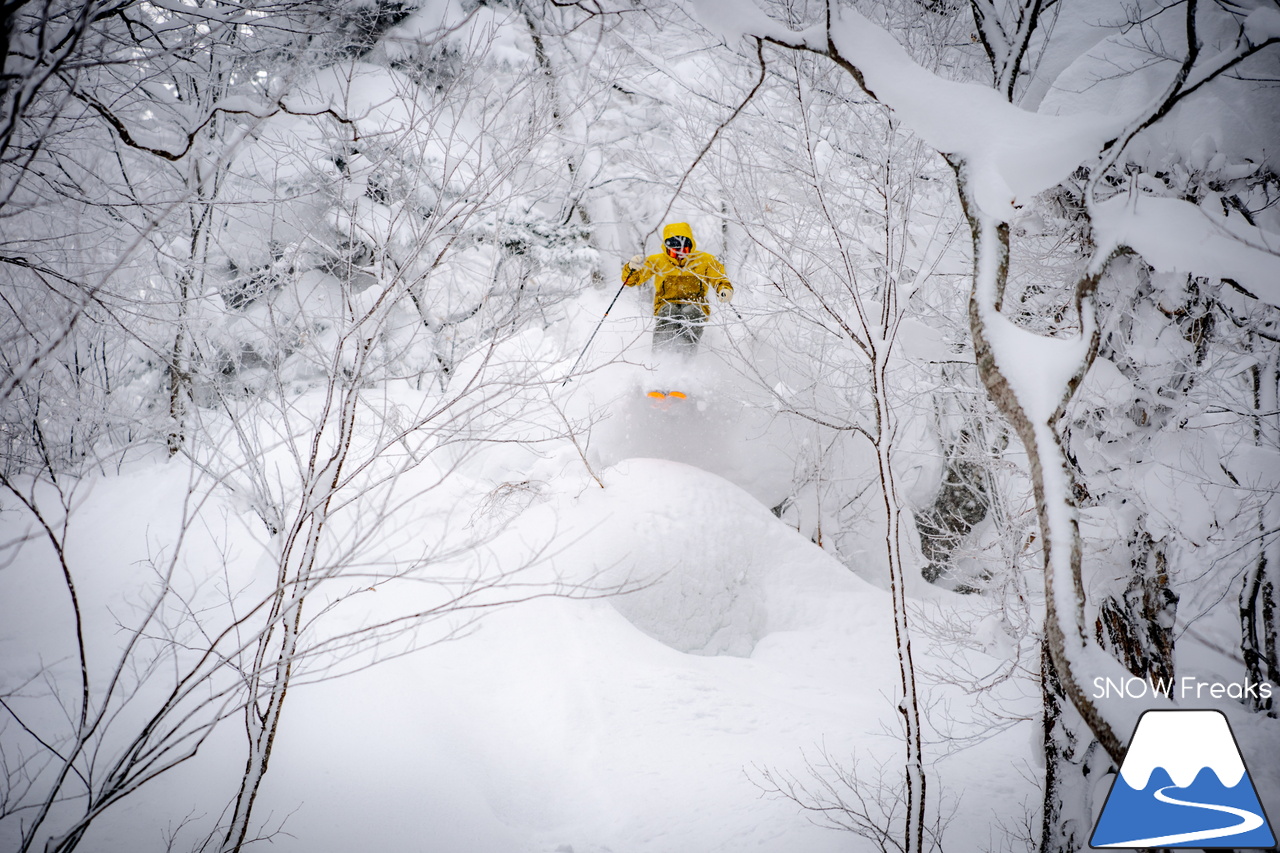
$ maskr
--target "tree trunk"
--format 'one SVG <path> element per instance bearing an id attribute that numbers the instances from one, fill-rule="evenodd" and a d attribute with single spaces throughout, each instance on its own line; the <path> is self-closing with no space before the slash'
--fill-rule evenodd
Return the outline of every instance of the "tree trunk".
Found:
<path id="1" fill-rule="evenodd" d="M 886 516 L 885 534 L 890 573 L 890 584 L 893 601 L 895 636 L 902 696 L 898 708 L 904 721 L 906 798 L 905 825 L 903 853 L 921 853 L 924 849 L 924 827 L 926 803 L 926 775 L 922 747 L 921 714 L 911 646 L 905 586 L 905 571 L 901 543 L 901 503 L 896 493 L 896 484 L 891 459 L 895 427 L 887 391 L 887 344 L 882 340 L 875 349 L 873 392 L 877 425 L 875 445 L 878 471 Z"/>
<path id="2" fill-rule="evenodd" d="M 1043 744 L 1045 759 L 1045 771 L 1040 852 L 1045 853 L 1076 853 L 1087 848 L 1092 821 L 1093 764 L 1097 761 L 1099 749 L 1097 741 L 1063 691 L 1048 643 L 1043 641 L 1041 661 L 1041 691 L 1043 703 Z"/>
<path id="3" fill-rule="evenodd" d="M 956 170 L 964 208 L 972 229 L 975 271 L 969 309 L 971 331 L 979 373 L 992 399 L 1018 433 L 1028 458 L 1044 556 L 1045 616 L 1042 675 L 1046 764 L 1041 850 L 1062 853 L 1082 849 L 1089 828 L 1096 766 L 1109 759 L 1119 766 L 1126 751 L 1114 726 L 1087 694 L 1077 668 L 1087 664 L 1095 676 L 1122 668 L 1104 652 L 1086 629 L 1081 544 L 1073 471 L 1055 425 L 1097 350 L 1097 333 L 1085 300 L 1101 273 L 1077 283 L 1077 299 L 1084 347 L 1070 376 L 1058 369 L 1060 400 L 1053 412 L 1030 413 L 1000 366 L 1025 355 L 1015 350 L 1020 341 L 1001 338 L 1012 330 L 988 328 L 1004 322 L 1000 312 L 1008 268 L 1009 226 L 980 214 L 967 198 L 962 163 Z"/>
<path id="4" fill-rule="evenodd" d="M 168 453 L 171 457 L 181 451 L 185 441 L 185 422 L 190 393 L 190 382 L 191 378 L 187 321 L 187 304 L 189 289 L 189 281 L 185 272 L 179 279 L 178 314 L 169 370 L 169 424 L 166 439 Z"/>
<path id="5" fill-rule="evenodd" d="M 1171 588 L 1163 544 L 1154 541 L 1148 533 L 1135 534 L 1129 544 L 1131 556 L 1129 584 L 1120 598 L 1110 597 L 1101 604 L 1095 628 L 1099 644 L 1111 651 L 1133 676 L 1163 683 L 1172 683 L 1175 677 L 1173 654 L 1174 650 L 1174 628 L 1179 597 Z"/>
<path id="6" fill-rule="evenodd" d="M 1276 533 L 1276 520 L 1268 515 L 1268 501 L 1258 507 L 1257 527 L 1259 547 L 1256 557 L 1245 572 L 1239 596 L 1239 608 L 1241 631 L 1241 647 L 1247 680 L 1257 683 L 1265 681 L 1280 683 L 1280 661 L 1277 657 L 1280 627 L 1277 618 L 1277 578 L 1280 574 L 1280 534 Z M 1252 369 L 1255 418 L 1254 432 L 1255 441 L 1262 447 L 1280 447 L 1280 429 L 1277 425 L 1279 401 L 1280 371 L 1277 365 L 1277 357 L 1274 352 L 1263 362 Z M 1274 697 L 1264 698 L 1255 696 L 1250 700 L 1254 710 L 1276 714 L 1277 708 Z"/>
<path id="7" fill-rule="evenodd" d="M 249 694 L 244 713 L 250 749 L 230 824 L 220 853 L 238 853 L 245 843 L 260 784 L 268 769 L 282 709 L 300 652 L 301 615 L 306 596 L 324 576 L 320 548 L 331 507 L 340 487 L 342 471 L 350 453 L 359 398 L 358 388 L 370 342 L 356 341 L 357 351 L 350 378 L 341 377 L 341 346 L 333 358 L 325 412 L 312 438 L 307 475 L 296 516 L 282 544 L 275 590 L 267 623 L 259 640 L 250 672 L 247 676 Z M 338 431 L 332 449 L 322 446 L 323 421 L 334 417 Z"/>

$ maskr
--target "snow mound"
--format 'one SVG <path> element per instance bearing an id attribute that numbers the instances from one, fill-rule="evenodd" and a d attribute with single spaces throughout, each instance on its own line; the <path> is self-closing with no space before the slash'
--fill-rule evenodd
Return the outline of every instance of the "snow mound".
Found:
<path id="1" fill-rule="evenodd" d="M 676 650 L 693 654 L 749 657 L 764 635 L 819 619 L 809 606 L 822 596 L 804 597 L 805 580 L 819 586 L 855 580 L 829 556 L 781 523 L 746 491 L 714 474 L 668 459 L 629 459 L 606 472 L 606 489 L 592 496 L 591 560 L 610 581 L 638 586 L 636 590 L 611 600 L 615 608 L 640 631 Z"/>
<path id="2" fill-rule="evenodd" d="M 664 364 L 655 369 L 633 369 L 625 365 L 602 376 L 595 391 L 594 410 L 608 414 L 593 432 L 591 449 L 594 463 L 606 467 L 634 458 L 660 458 L 700 468 L 736 484 L 767 507 L 781 502 L 792 490 L 795 437 L 786 423 L 751 399 L 753 390 L 710 356 L 687 364 Z M 689 395 L 683 400 L 655 401 L 645 395 L 652 389 L 678 389 Z"/>

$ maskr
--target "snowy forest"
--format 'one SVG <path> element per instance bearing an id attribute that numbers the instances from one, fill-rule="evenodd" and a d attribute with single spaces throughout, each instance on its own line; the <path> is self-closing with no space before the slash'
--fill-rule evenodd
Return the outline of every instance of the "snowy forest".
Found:
<path id="1" fill-rule="evenodd" d="M 1192 708 L 1225 714 L 1264 811 L 1280 819 L 1280 3 L 1263 0 L 7 0 L 0 7 L 0 849 L 7 851 L 428 851 L 432 853 L 1075 852 L 1086 848 L 1143 712 Z M 658 252 L 669 223 L 686 223 L 732 282 L 732 301 L 711 300 L 696 355 L 654 349 L 655 283 L 625 287 L 622 264 Z"/>

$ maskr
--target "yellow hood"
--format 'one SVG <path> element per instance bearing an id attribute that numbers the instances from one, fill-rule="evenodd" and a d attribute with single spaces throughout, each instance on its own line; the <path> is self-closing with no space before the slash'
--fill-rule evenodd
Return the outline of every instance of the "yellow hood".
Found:
<path id="1" fill-rule="evenodd" d="M 679 222 L 681 223 L 672 223 L 664 226 L 662 237 L 664 242 L 671 237 L 676 236 L 683 236 L 688 238 L 691 243 L 691 249 L 696 251 L 696 242 L 693 237 L 692 229 L 688 223 Z"/>

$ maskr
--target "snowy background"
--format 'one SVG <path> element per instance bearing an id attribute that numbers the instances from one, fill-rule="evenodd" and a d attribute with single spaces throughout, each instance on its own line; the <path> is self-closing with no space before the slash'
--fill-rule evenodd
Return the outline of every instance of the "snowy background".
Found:
<path id="1" fill-rule="evenodd" d="M 1077 681 L 1122 677 L 1139 696 L 1092 698 L 1123 740 L 1146 707 L 1219 708 L 1229 717 L 1265 809 L 1280 816 L 1280 697 L 1150 696 L 1151 678 L 1280 685 L 1280 344 L 1279 9 L 1270 1 L 1237 6 L 892 2 L 838 5 L 829 26 L 821 3 L 588 3 L 359 0 L 276 5 L 29 3 L 11 14 L 0 142 L 0 850 L 361 850 L 552 853 L 903 850 L 907 806 L 903 706 L 916 709 L 926 779 L 923 850 L 1081 850 L 1116 768 L 1045 676 L 1046 595 L 1082 609 Z M 681 363 L 651 353 L 652 287 L 618 290 L 618 269 L 671 221 L 691 222 L 700 247 L 724 260 L 736 299 L 713 309 L 698 357 Z M 1047 590 L 1040 508 L 1059 564 L 1079 544 L 1081 601 L 1061 570 Z M 1072 479 L 1048 480 L 1038 508 L 1028 437 Z M 982 369 L 999 374 L 1035 430 L 1009 424 Z M 898 617 L 909 623 L 914 668 L 905 704 Z M 661 407 L 644 395 L 656 387 L 689 395 Z"/>

